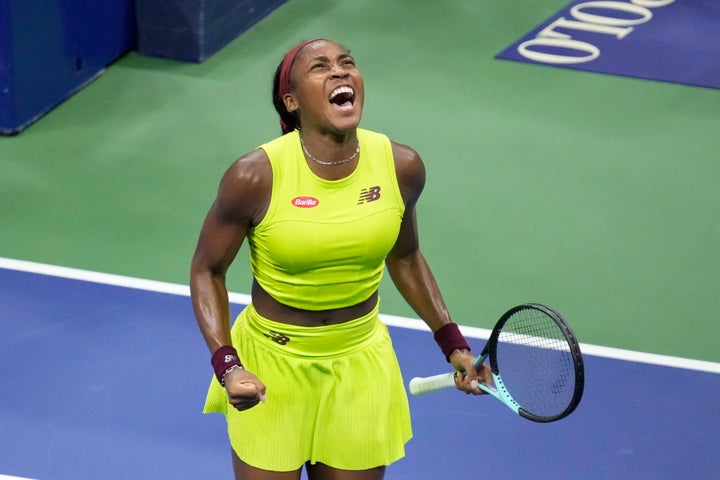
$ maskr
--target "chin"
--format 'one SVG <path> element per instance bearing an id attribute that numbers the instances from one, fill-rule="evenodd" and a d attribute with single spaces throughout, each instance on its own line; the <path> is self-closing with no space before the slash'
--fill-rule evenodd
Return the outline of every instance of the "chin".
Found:
<path id="1" fill-rule="evenodd" d="M 358 114 L 353 116 L 340 119 L 332 122 L 333 126 L 337 129 L 341 131 L 348 131 L 356 129 L 359 125 L 361 121 L 361 116 L 362 115 Z"/>

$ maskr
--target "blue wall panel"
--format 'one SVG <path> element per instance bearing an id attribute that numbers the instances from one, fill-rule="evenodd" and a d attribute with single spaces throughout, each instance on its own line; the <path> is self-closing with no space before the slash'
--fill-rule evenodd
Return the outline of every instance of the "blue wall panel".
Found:
<path id="1" fill-rule="evenodd" d="M 102 73 L 108 64 L 135 47 L 137 39 L 134 0 L 0 0 L 0 134 L 9 135 L 18 133 Z"/>
<path id="2" fill-rule="evenodd" d="M 197 62 L 204 61 L 287 0 L 0 0 L 0 135 L 13 135 L 20 132 L 103 72 L 107 66 L 128 51 L 137 47 L 141 54 Z"/>
<path id="3" fill-rule="evenodd" d="M 204 61 L 282 4 L 288 0 L 136 0 L 138 25 L 138 51 L 143 55 L 187 61 L 200 62 Z"/>

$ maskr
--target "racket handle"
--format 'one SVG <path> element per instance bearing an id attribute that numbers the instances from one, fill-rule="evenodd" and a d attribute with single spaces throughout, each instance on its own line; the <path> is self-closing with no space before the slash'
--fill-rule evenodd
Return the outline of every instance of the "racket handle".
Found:
<path id="1" fill-rule="evenodd" d="M 446 373 L 428 377 L 414 377 L 409 383 L 409 390 L 411 394 L 417 396 L 432 392 L 455 387 L 455 383 L 454 372 Z"/>

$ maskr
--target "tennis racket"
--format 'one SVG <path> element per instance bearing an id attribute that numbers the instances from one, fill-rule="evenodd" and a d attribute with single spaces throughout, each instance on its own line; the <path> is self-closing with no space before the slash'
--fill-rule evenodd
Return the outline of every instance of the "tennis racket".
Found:
<path id="1" fill-rule="evenodd" d="M 481 353 L 475 360 L 475 366 L 479 366 L 488 358 L 492 373 L 494 385 L 478 384 L 479 388 L 501 401 L 514 412 L 526 419 L 537 422 L 550 422 L 562 419 L 574 411 L 581 399 L 584 387 L 584 365 L 579 345 L 569 326 L 558 312 L 545 305 L 530 303 L 513 307 L 499 319 Z M 414 396 L 431 392 L 455 387 L 454 372 L 427 377 L 416 377 L 409 382 L 409 389 Z"/>

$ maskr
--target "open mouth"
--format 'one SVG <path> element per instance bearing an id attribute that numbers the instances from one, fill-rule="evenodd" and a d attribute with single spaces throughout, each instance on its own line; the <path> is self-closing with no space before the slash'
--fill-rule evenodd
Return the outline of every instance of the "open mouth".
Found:
<path id="1" fill-rule="evenodd" d="M 355 92 L 351 87 L 347 86 L 341 86 L 332 91 L 329 97 L 329 102 L 334 105 L 340 108 L 348 108 L 353 106 L 355 98 Z"/>

